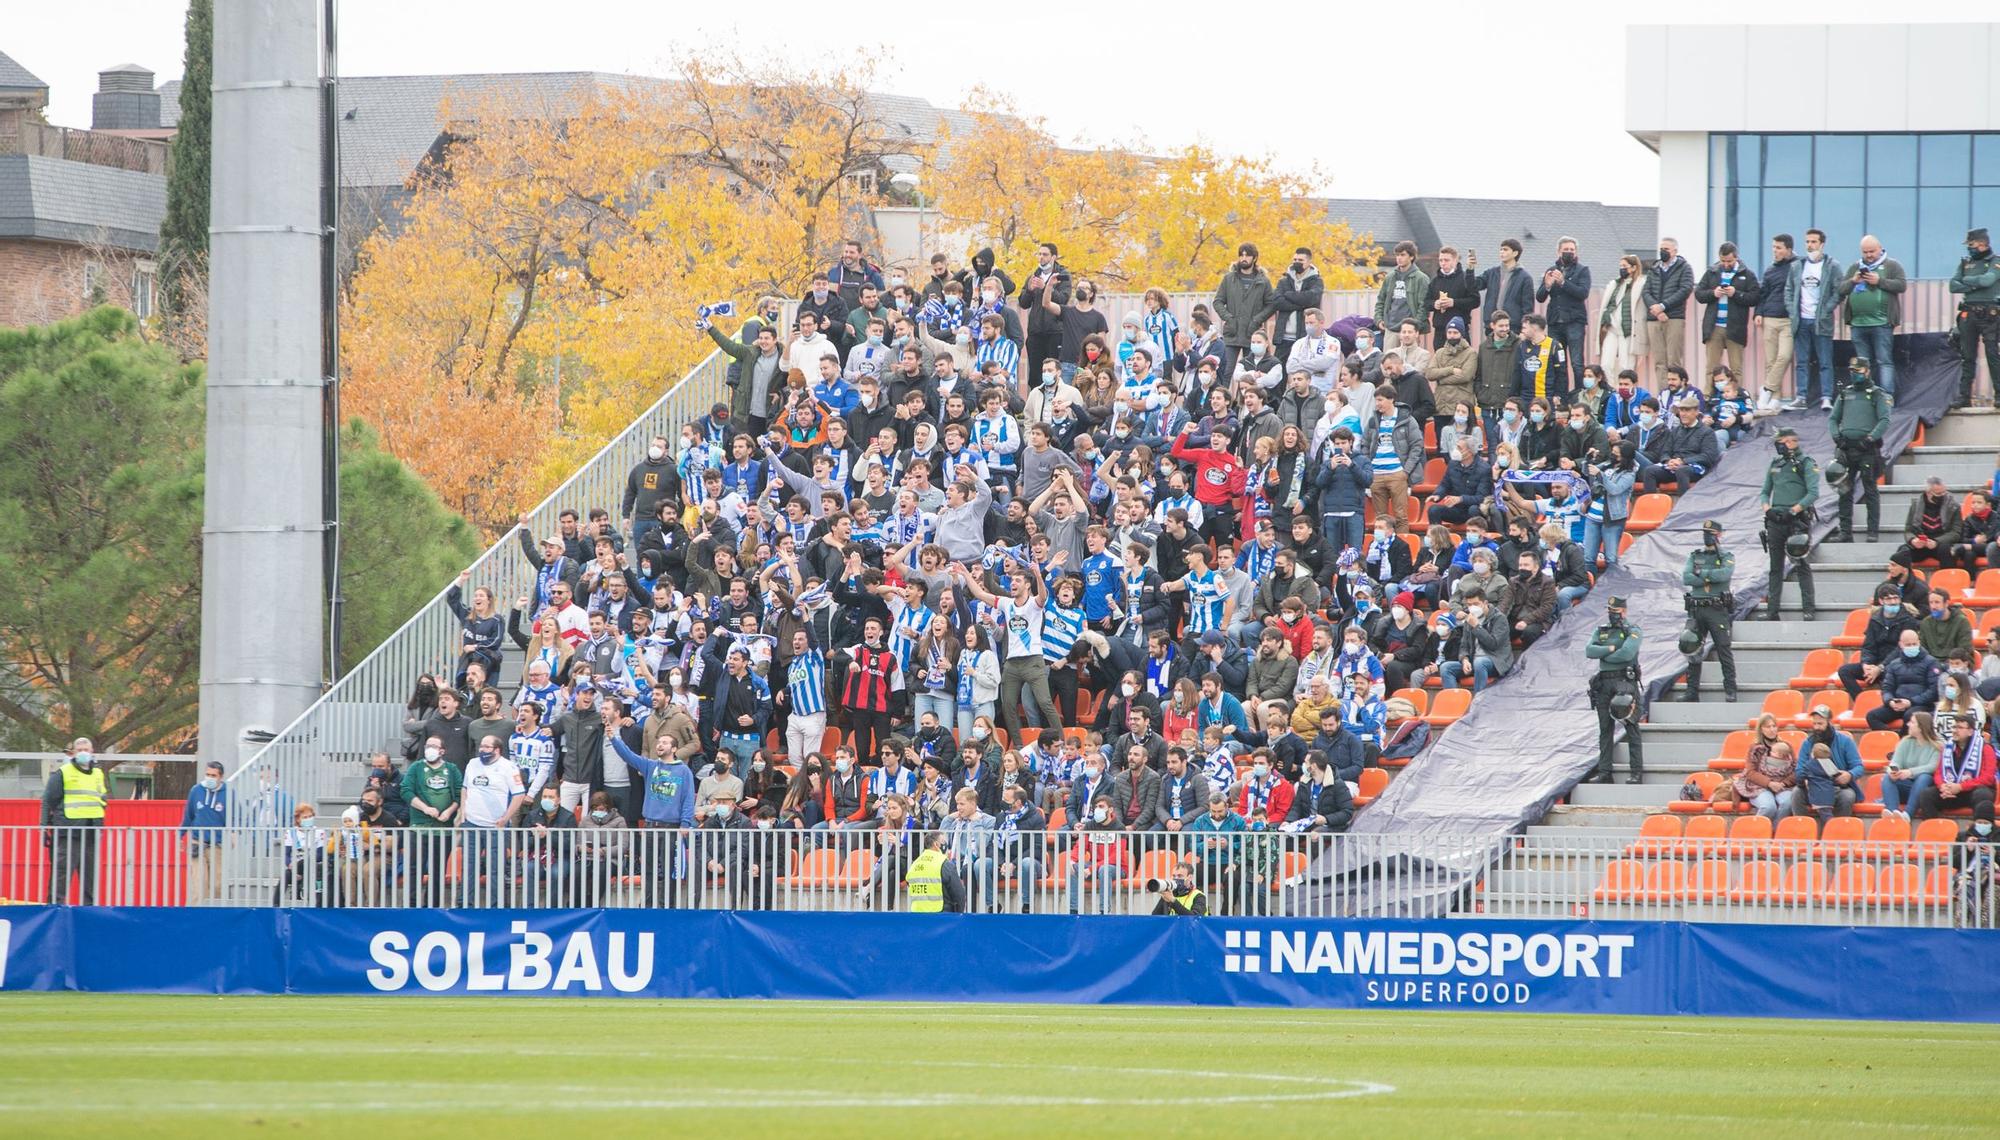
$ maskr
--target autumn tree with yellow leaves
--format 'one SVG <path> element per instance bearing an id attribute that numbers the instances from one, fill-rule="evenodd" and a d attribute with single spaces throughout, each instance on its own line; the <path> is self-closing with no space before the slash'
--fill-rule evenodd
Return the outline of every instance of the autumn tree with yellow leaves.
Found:
<path id="1" fill-rule="evenodd" d="M 937 209 L 947 230 L 984 235 L 1002 265 L 1032 264 L 1036 242 L 1055 239 L 1071 272 L 1095 278 L 1105 290 L 1138 291 L 1149 288 L 1203 292 L 1212 289 L 1233 260 L 1238 243 L 1251 240 L 1270 250 L 1309 246 L 1329 290 L 1368 286 L 1379 250 L 1366 235 L 1356 235 L 1310 197 L 1317 171 L 1280 169 L 1267 160 L 1221 154 L 1200 144 L 1157 155 L 1134 148 L 1065 148 L 1040 120 L 1021 118 L 1004 102 L 976 91 L 966 138 L 941 137 L 922 178 L 927 203 Z"/>
<path id="2" fill-rule="evenodd" d="M 744 306 L 761 294 L 794 295 L 878 203 L 886 159 L 904 155 L 921 163 L 920 192 L 959 231 L 983 235 L 1006 265 L 1028 264 L 1035 241 L 1054 236 L 1072 270 L 1096 276 L 1109 288 L 1212 289 L 1240 240 L 1313 247 L 1329 289 L 1361 284 L 1375 250 L 1306 200 L 1307 176 L 1193 147 L 1163 156 L 1124 150 L 1064 150 L 1040 123 L 1022 120 L 996 104 L 972 111 L 977 130 L 930 145 L 878 110 L 868 69 L 810 74 L 716 58 L 686 61 L 668 81 L 638 81 L 561 110 L 496 104 L 446 108 L 450 146 L 417 176 L 402 228 L 368 241 L 344 304 L 344 408 L 374 425 L 384 448 L 418 471 L 449 506 L 496 534 L 710 353 L 711 344 L 690 326 L 697 305 L 726 298 Z"/>

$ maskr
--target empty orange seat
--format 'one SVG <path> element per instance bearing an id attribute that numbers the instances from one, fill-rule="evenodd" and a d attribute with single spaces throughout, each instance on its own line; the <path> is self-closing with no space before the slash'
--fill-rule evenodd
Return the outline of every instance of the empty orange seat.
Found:
<path id="1" fill-rule="evenodd" d="M 1878 870 L 1874 892 L 1870 901 L 1878 908 L 1902 908 L 1918 903 L 1923 890 L 1923 874 L 1919 868 L 1911 864 L 1898 862 L 1885 865 Z"/>
<path id="2" fill-rule="evenodd" d="M 1774 691 L 1767 695 L 1763 702 L 1760 714 L 1768 714 L 1776 717 L 1782 726 L 1797 723 L 1805 708 L 1805 699 L 1802 693 L 1788 688 Z M 1754 728 L 1757 717 L 1752 717 L 1749 723 Z"/>
<path id="3" fill-rule="evenodd" d="M 1848 816 L 1830 818 L 1821 830 L 1818 846 L 1823 857 L 1846 858 L 1860 854 L 1865 838 L 1865 827 L 1858 817 Z"/>
<path id="4" fill-rule="evenodd" d="M 1705 859 L 1694 864 L 1693 871 L 1688 877 L 1684 896 L 1690 900 L 1709 901 L 1725 896 L 1730 886 L 1732 867 L 1729 861 L 1722 859 Z"/>
<path id="5" fill-rule="evenodd" d="M 1902 738 L 1900 734 L 1892 730 L 1871 730 L 1862 735 L 1858 742 L 1858 749 L 1866 770 L 1871 772 L 1882 771 Z"/>
<path id="6" fill-rule="evenodd" d="M 1729 894 L 1730 899 L 1740 902 L 1763 902 L 1772 899 L 1781 886 L 1783 881 L 1780 867 L 1775 863 L 1760 860 L 1744 863 Z"/>
<path id="7" fill-rule="evenodd" d="M 1631 500 L 1626 529 L 1630 534 L 1643 534 L 1654 530 L 1664 522 L 1672 506 L 1673 500 L 1667 493 L 1656 492 L 1637 495 Z"/>
<path id="8" fill-rule="evenodd" d="M 1133 889 L 1142 889 L 1148 879 L 1171 879 L 1176 859 L 1176 853 L 1168 849 L 1148 850 L 1141 858 L 1134 873 L 1126 881 L 1126 887 Z"/>
<path id="9" fill-rule="evenodd" d="M 1912 841 L 1908 847 L 1909 857 L 1916 859 L 1942 859 L 1948 857 L 1950 845 L 1958 839 L 1958 823 L 1952 819 L 1939 817 L 1923 820 L 1916 825 Z"/>
<path id="10" fill-rule="evenodd" d="M 1380 768 L 1363 768 L 1358 783 L 1359 792 L 1354 798 L 1355 806 L 1365 806 L 1381 795 L 1388 785 L 1390 773 Z"/>
<path id="11" fill-rule="evenodd" d="M 1687 821 L 1682 838 L 1682 851 L 1688 856 L 1701 858 L 1722 856 L 1726 850 L 1724 843 L 1729 825 L 1729 819 L 1719 815 L 1710 814 L 1696 817 Z"/>
<path id="12" fill-rule="evenodd" d="M 1880 817 L 1869 825 L 1862 852 L 1865 857 L 1878 860 L 1901 859 L 1907 850 L 1911 836 L 1908 821 L 1897 817 Z"/>
<path id="13" fill-rule="evenodd" d="M 1809 903 L 1825 894 L 1827 883 L 1826 865 L 1816 861 L 1806 860 L 1794 863 L 1787 869 L 1782 888 L 1773 895 L 1774 901 L 1796 904 Z"/>
<path id="14" fill-rule="evenodd" d="M 1815 842 L 1819 837 L 1819 829 L 1816 817 L 1808 815 L 1804 816 L 1788 816 L 1778 821 L 1772 837 L 1773 851 L 1801 850 L 1796 845 Z"/>
<path id="15" fill-rule="evenodd" d="M 1835 905 L 1859 905 L 1871 900 L 1877 888 L 1876 868 L 1871 864 L 1851 861 L 1837 867 L 1823 896 L 1825 902 Z"/>
<path id="16" fill-rule="evenodd" d="M 1936 570 L 1929 575 L 1929 584 L 1932 589 L 1946 591 L 1949 599 L 1954 602 L 1963 602 L 1971 596 L 1973 590 L 1971 578 L 1965 570 L 1956 568 Z"/>
<path id="17" fill-rule="evenodd" d="M 1837 683 L 1837 670 L 1844 662 L 1844 656 L 1839 649 L 1827 648 L 1814 650 L 1808 653 L 1798 675 L 1793 677 L 1789 683 L 1790 687 L 1801 690 L 1827 688 Z"/>
<path id="18" fill-rule="evenodd" d="M 1738 818 L 1731 824 L 1728 839 L 1728 850 L 1730 854 L 1741 857 L 1751 857 L 1765 854 L 1769 851 L 1773 828 L 1772 820 L 1762 815 L 1754 814 Z"/>
<path id="19" fill-rule="evenodd" d="M 1981 570 L 1974 583 L 1972 593 L 1967 602 L 1973 607 L 1983 609 L 2000 606 L 2000 567 Z"/>
<path id="20" fill-rule="evenodd" d="M 2000 608 L 1989 609 L 1982 614 L 1976 626 L 1974 636 L 1975 646 L 1982 649 L 1986 648 L 1993 632 L 1996 628 L 2000 628 Z"/>
<path id="21" fill-rule="evenodd" d="M 1932 868 L 1925 880 L 1922 890 L 1916 898 L 1921 905 L 1934 906 L 1949 905 L 1952 899 L 1953 868 L 1947 865 Z"/>
<path id="22" fill-rule="evenodd" d="M 1608 863 L 1599 884 L 1593 893 L 1593 899 L 1602 902 L 1616 902 L 1629 901 L 1637 896 L 1645 887 L 1647 864 L 1633 860 L 1616 859 Z"/>
<path id="23" fill-rule="evenodd" d="M 1433 700 L 1428 713 L 1424 718 L 1426 722 L 1434 726 L 1446 726 L 1458 720 L 1468 711 L 1472 696 L 1469 688 L 1439 689 Z"/>
<path id="24" fill-rule="evenodd" d="M 1885 809 L 1881 799 L 1881 788 L 1884 777 L 1882 773 L 1866 776 L 1863 782 L 1863 799 L 1855 805 L 1856 816 L 1878 817 Z"/>
<path id="25" fill-rule="evenodd" d="M 1796 727 L 1809 730 L 1812 710 L 1825 707 L 1834 719 L 1849 709 L 1850 699 L 1844 689 L 1836 689 L 1801 694 L 1807 698 L 1805 709 L 1793 722 Z"/>
<path id="26" fill-rule="evenodd" d="M 839 874 L 828 881 L 827 886 L 855 888 L 866 884 L 875 866 L 876 856 L 874 852 L 858 848 L 848 854 Z"/>
<path id="27" fill-rule="evenodd" d="M 1835 716 L 1835 726 L 1850 731 L 1862 731 L 1868 728 L 1866 714 L 1883 704 L 1880 689 L 1866 689 L 1856 698 L 1848 711 Z"/>
<path id="28" fill-rule="evenodd" d="M 1647 869 L 1646 884 L 1638 896 L 1642 901 L 1655 902 L 1671 902 L 1680 900 L 1687 891 L 1687 865 L 1679 860 L 1665 860 L 1653 864 Z"/>
<path id="29" fill-rule="evenodd" d="M 1870 612 L 1867 607 L 1851 610 L 1847 615 L 1842 632 L 1834 636 L 1830 642 L 1831 646 L 1839 648 L 1859 648 L 1863 645 Z"/>
<path id="30" fill-rule="evenodd" d="M 1710 760 L 1708 766 L 1711 770 L 1729 772 L 1740 771 L 1745 767 L 1749 750 L 1753 739 L 1752 731 L 1746 730 L 1731 730 L 1724 738 L 1721 754 Z"/>
<path id="31" fill-rule="evenodd" d="M 1417 494 L 1428 495 L 1436 489 L 1445 474 L 1446 462 L 1443 457 L 1429 459 L 1426 463 L 1420 483 L 1410 489 Z M 1425 428 L 1428 432 L 1430 424 Z"/>
<path id="32" fill-rule="evenodd" d="M 1678 816 L 1670 814 L 1648 815 L 1642 822 L 1639 838 L 1626 848 L 1626 854 L 1637 856 L 1672 854 L 1683 834 L 1683 823 Z"/>
<path id="33" fill-rule="evenodd" d="M 810 889 L 825 886 L 837 875 L 841 861 L 841 853 L 831 847 L 816 849 L 806 853 L 795 874 L 779 880 L 779 884 L 801 889 Z"/>

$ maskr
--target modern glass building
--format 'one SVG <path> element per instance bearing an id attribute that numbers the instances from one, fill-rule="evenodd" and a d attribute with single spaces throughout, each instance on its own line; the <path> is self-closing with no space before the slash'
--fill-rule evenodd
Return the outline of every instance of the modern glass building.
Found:
<path id="1" fill-rule="evenodd" d="M 1764 264 L 1771 235 L 1822 228 L 1836 257 L 1851 260 L 1861 235 L 1873 233 L 1915 278 L 1946 278 L 1962 254 L 1963 234 L 1974 225 L 2000 228 L 2000 24 L 1649 26 L 1628 29 L 1627 128 L 1661 156 L 1660 228 L 1701 264 L 1722 240 L 1734 240 L 1754 266 Z"/>

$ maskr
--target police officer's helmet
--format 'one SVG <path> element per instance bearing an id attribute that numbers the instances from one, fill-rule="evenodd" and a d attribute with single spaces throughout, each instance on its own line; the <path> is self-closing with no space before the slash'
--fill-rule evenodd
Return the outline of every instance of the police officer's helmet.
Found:
<path id="1" fill-rule="evenodd" d="M 1683 631 L 1678 642 L 1678 647 L 1681 654 L 1686 655 L 1692 655 L 1700 648 L 1702 637 L 1695 629 L 1689 628 Z"/>
<path id="2" fill-rule="evenodd" d="M 1636 711 L 1636 699 L 1630 692 L 1620 691 L 1612 696 L 1608 706 L 1610 712 L 1613 717 L 1621 720 L 1631 718 Z"/>
<path id="3" fill-rule="evenodd" d="M 1837 461 L 1833 461 L 1828 464 L 1824 471 L 1824 475 L 1829 482 L 1838 484 L 1847 478 L 1848 472 L 1844 465 Z"/>
<path id="4" fill-rule="evenodd" d="M 1793 557 L 1804 557 L 1810 549 L 1810 538 L 1803 532 L 1794 532 L 1787 537 L 1785 544 L 1786 552 Z"/>

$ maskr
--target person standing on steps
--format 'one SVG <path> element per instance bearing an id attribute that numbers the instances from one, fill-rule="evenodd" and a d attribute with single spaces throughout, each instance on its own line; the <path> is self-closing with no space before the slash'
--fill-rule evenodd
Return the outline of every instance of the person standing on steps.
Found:
<path id="1" fill-rule="evenodd" d="M 1874 384 L 1868 362 L 1857 356 L 1851 360 L 1845 383 L 1837 390 L 1829 416 L 1829 425 L 1838 453 L 1838 461 L 1827 468 L 1826 476 L 1837 492 L 1837 530 L 1832 542 L 1852 543 L 1854 498 L 1857 490 L 1866 510 L 1868 541 L 1878 541 L 1880 514 L 1880 499 L 1877 479 L 1881 469 L 1880 446 L 1890 419 L 1890 400 L 1886 392 Z"/>
<path id="2" fill-rule="evenodd" d="M 1626 783 L 1637 784 L 1643 781 L 1643 745 L 1639 723 L 1640 674 L 1638 664 L 1642 638 L 1641 630 L 1626 623 L 1626 598 L 1614 596 L 1608 600 L 1606 622 L 1597 628 L 1586 650 L 1586 658 L 1598 661 L 1598 670 L 1588 686 L 1591 702 L 1598 715 L 1599 737 L 1597 765 L 1584 782 L 1611 783 L 1614 774 L 1613 753 L 1615 724 L 1624 721 L 1631 769 Z"/>
<path id="3" fill-rule="evenodd" d="M 2000 408 L 2000 262 L 1994 259 L 1988 230 L 1983 227 L 1969 230 L 1965 241 L 1967 256 L 1960 262 L 1949 283 L 1949 292 L 1961 295 L 1958 305 L 1956 329 L 1961 363 L 1959 391 L 1953 409 L 1970 405 L 1980 345 L 1983 339 L 1990 380 L 1995 385 L 1994 405 Z"/>
<path id="4" fill-rule="evenodd" d="M 1681 579 L 1688 590 L 1685 601 L 1689 619 L 1678 648 L 1689 658 L 1683 702 L 1698 702 L 1703 656 L 1702 648 L 1704 637 L 1712 643 L 1722 672 L 1725 700 L 1733 703 L 1738 699 L 1736 664 L 1732 644 L 1734 596 L 1729 589 L 1734 569 L 1734 554 L 1720 547 L 1721 523 L 1712 519 L 1703 523 L 1703 546 L 1688 554 Z"/>
<path id="5" fill-rule="evenodd" d="M 1775 445 L 1777 454 L 1765 476 L 1760 494 L 1760 503 L 1765 509 L 1764 545 L 1771 558 L 1765 619 L 1775 621 L 1779 618 L 1786 560 L 1789 556 L 1798 579 L 1804 620 L 1816 618 L 1812 569 L 1806 560 L 1810 549 L 1814 508 L 1820 489 L 1820 476 L 1816 462 L 1799 448 L 1797 430 L 1787 427 L 1778 430 Z"/>

